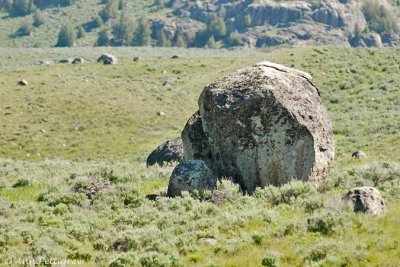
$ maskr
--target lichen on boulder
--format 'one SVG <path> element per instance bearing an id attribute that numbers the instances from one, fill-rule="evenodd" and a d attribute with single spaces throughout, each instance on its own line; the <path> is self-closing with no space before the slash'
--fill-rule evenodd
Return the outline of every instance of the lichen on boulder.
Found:
<path id="1" fill-rule="evenodd" d="M 253 193 L 256 188 L 271 185 L 279 186 L 291 180 L 296 179 L 310 182 L 317 187 L 326 176 L 333 161 L 335 148 L 332 127 L 318 90 L 313 81 L 311 76 L 307 73 L 269 62 L 262 62 L 254 66 L 243 69 L 221 78 L 204 88 L 198 102 L 200 111 L 189 121 L 182 134 L 185 159 L 206 159 L 210 167 L 218 177 L 231 177 L 235 182 L 239 183 L 245 192 Z M 197 138 L 186 138 L 197 136 L 187 131 L 192 128 L 198 129 Z"/>

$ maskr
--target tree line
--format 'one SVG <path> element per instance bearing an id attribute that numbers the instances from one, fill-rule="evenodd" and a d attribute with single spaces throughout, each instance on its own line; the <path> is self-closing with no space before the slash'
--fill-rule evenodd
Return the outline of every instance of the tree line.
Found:
<path id="1" fill-rule="evenodd" d="M 50 6 L 66 6 L 71 5 L 76 1 L 74 0 L 0 0 L 0 9 L 3 9 L 8 11 L 11 15 L 18 16 L 24 16 L 30 14 L 34 12 L 39 8 L 41 9 Z"/>

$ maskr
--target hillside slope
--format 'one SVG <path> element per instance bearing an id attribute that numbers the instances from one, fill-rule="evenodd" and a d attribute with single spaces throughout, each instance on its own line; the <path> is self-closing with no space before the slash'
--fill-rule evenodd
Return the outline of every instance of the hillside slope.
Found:
<path id="1" fill-rule="evenodd" d="M 396 46 L 400 44 L 398 15 L 400 2 L 381 0 L 332 0 L 310 1 L 241 0 L 232 2 L 223 0 L 203 1 L 185 1 L 181 0 L 161 1 L 148 0 L 144 1 L 124 1 L 117 11 L 118 0 L 100 1 L 93 0 L 78 0 L 67 6 L 38 6 L 46 20 L 41 26 L 28 28 L 26 34 L 21 34 L 21 29 L 32 23 L 32 14 L 19 16 L 12 11 L 0 10 L 0 47 L 51 47 L 57 43 L 57 36 L 62 26 L 70 22 L 76 29 L 82 26 L 86 33 L 74 43 L 78 46 L 91 46 L 96 44 L 99 32 L 103 31 L 111 39 L 100 45 L 131 45 L 136 43 L 132 39 L 140 17 L 144 17 L 152 41 L 144 45 L 199 47 L 209 46 L 213 48 L 239 46 L 259 47 L 283 45 L 292 46 L 318 45 L 363 46 L 373 47 Z M 120 24 L 124 26 L 123 30 L 131 32 L 117 38 L 114 27 Z M 99 22 L 99 15 L 106 8 L 111 17 Z M 115 1 L 115 5 L 107 8 L 107 2 Z M 130 40 L 120 40 L 126 37 Z"/>
<path id="2" fill-rule="evenodd" d="M 396 266 L 400 261 L 398 237 L 400 233 L 400 75 L 399 48 L 357 49 L 319 47 L 315 48 L 277 49 L 272 52 L 242 49 L 235 51 L 204 49 L 150 48 L 101 48 L 1 49 L 0 108 L 0 266 L 24 265 L 20 260 L 78 260 L 84 266 L 224 266 L 229 267 L 282 266 Z M 158 197 L 156 201 L 146 199 L 146 194 L 165 192 L 172 166 L 145 168 L 145 157 L 159 144 L 178 135 L 189 117 L 198 107 L 196 102 L 203 87 L 217 78 L 263 60 L 269 60 L 311 73 L 320 90 L 323 101 L 333 122 L 337 154 L 332 171 L 318 191 L 305 183 L 293 182 L 278 188 L 270 186 L 251 196 L 239 194 L 237 187 L 225 180 L 218 188 L 218 198 L 185 195 L 181 198 Z M 381 217 L 355 213 L 340 201 L 350 187 L 363 186 L 377 186 L 385 200 L 388 212 Z M 36 65 L 38 59 L 58 60 L 72 55 L 84 57 L 90 61 L 85 65 L 55 64 L 50 66 Z M 103 51 L 119 56 L 118 65 L 104 65 L 94 61 Z M 351 157 L 352 152 L 360 149 L 368 155 L 367 159 L 356 160 Z M 20 79 L 26 79 L 29 83 L 26 87 L 17 84 Z M 132 62 L 133 56 L 143 57 L 142 61 Z M 158 111 L 165 111 L 166 117 L 157 116 Z M 172 55 L 179 55 L 179 59 L 171 59 Z"/>

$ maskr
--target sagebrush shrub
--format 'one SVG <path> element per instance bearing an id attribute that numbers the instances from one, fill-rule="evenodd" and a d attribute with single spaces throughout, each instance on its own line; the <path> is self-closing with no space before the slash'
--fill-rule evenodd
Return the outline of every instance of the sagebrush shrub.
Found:
<path id="1" fill-rule="evenodd" d="M 316 215 L 313 217 L 307 220 L 308 226 L 307 228 L 309 232 L 318 232 L 322 234 L 322 235 L 326 235 L 330 236 L 332 235 L 341 233 L 343 231 L 343 227 L 345 227 L 345 220 L 346 220 L 345 216 L 339 213 L 327 212 L 323 212 L 323 213 Z"/>
<path id="2" fill-rule="evenodd" d="M 278 256 L 274 253 L 269 253 L 263 257 L 262 262 L 261 261 L 262 266 L 271 267 L 278 267 L 279 265 L 279 261 Z"/>
<path id="3" fill-rule="evenodd" d="M 258 187 L 255 192 L 255 197 L 267 200 L 269 202 L 273 205 L 277 205 L 285 203 L 286 204 L 290 204 L 316 193 L 315 189 L 313 188 L 311 184 L 298 181 L 293 181 L 286 184 L 279 188 L 271 185 L 262 189 Z"/>
<path id="4" fill-rule="evenodd" d="M 15 183 L 14 183 L 12 187 L 15 188 L 24 187 L 29 186 L 30 182 L 28 180 L 24 179 L 20 179 Z"/>

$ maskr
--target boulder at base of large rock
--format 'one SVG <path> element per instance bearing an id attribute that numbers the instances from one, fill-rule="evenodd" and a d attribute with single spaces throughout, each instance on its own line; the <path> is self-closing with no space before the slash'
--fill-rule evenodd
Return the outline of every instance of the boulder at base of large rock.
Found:
<path id="1" fill-rule="evenodd" d="M 162 166 L 162 165 L 174 162 L 179 162 L 183 160 L 183 155 L 182 142 L 181 138 L 177 138 L 166 142 L 158 147 L 148 156 L 147 161 L 147 167 L 158 164 L 158 165 Z"/>
<path id="2" fill-rule="evenodd" d="M 171 197 L 181 196 L 182 191 L 187 191 L 191 192 L 196 189 L 197 190 L 211 190 L 216 188 L 217 179 L 211 170 L 204 161 L 198 160 L 191 160 L 189 161 L 184 161 L 177 165 L 172 174 L 169 182 L 168 191 L 167 195 Z"/>
<path id="3" fill-rule="evenodd" d="M 234 181 L 239 183 L 244 191 L 252 194 L 257 187 L 263 187 L 271 184 L 277 186 L 288 182 L 293 179 L 298 179 L 311 182 L 316 188 L 326 176 L 333 161 L 335 148 L 332 127 L 318 90 L 314 84 L 311 76 L 307 73 L 269 62 L 263 62 L 254 66 L 243 69 L 224 77 L 205 87 L 198 101 L 202 123 L 202 128 L 206 137 L 210 151 L 211 168 L 218 177 L 232 177 Z M 187 145 L 185 141 L 185 147 L 197 147 L 195 143 Z M 193 153 L 188 150 L 184 155 Z"/>
<path id="4" fill-rule="evenodd" d="M 184 156 L 185 160 L 198 159 L 205 160 L 203 161 L 209 162 L 211 159 L 211 152 L 208 143 L 207 138 L 203 130 L 202 125 L 202 121 L 198 110 L 187 122 L 184 129 L 181 134 L 183 149 Z"/>
<path id="5" fill-rule="evenodd" d="M 344 198 L 345 201 L 351 201 L 354 207 L 354 212 L 362 212 L 374 215 L 379 215 L 383 214 L 386 210 L 384 201 L 379 192 L 376 188 L 372 187 L 359 187 L 351 189 Z"/>
<path id="6" fill-rule="evenodd" d="M 102 54 L 97 60 L 97 62 L 101 62 L 106 65 L 113 65 L 118 63 L 118 59 L 114 55 L 108 54 Z"/>

